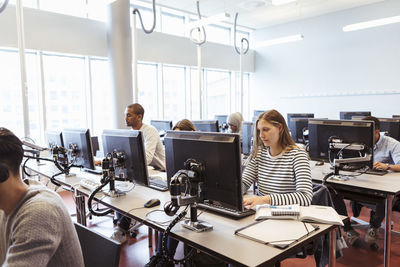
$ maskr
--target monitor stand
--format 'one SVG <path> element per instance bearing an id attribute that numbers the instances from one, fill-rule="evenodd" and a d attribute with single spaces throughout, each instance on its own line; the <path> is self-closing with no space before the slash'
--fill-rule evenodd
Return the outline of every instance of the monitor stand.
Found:
<path id="1" fill-rule="evenodd" d="M 213 229 L 213 226 L 210 224 L 206 222 L 201 220 L 197 220 L 197 205 L 195 202 L 194 204 L 190 204 L 190 215 L 191 219 L 186 220 L 182 222 L 182 226 L 190 230 L 197 232 L 201 232 L 208 231 Z"/>

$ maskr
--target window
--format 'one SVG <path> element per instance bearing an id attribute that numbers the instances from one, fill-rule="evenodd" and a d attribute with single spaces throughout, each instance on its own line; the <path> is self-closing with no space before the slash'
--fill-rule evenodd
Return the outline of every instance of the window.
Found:
<path id="1" fill-rule="evenodd" d="M 184 36 L 185 34 L 184 16 L 181 16 L 170 14 L 163 12 L 161 17 L 162 21 L 161 23 L 162 27 L 162 32 L 164 33 L 181 36 Z"/>
<path id="2" fill-rule="evenodd" d="M 85 89 L 85 66 L 84 58 L 62 56 L 56 55 L 44 55 L 43 59 L 45 92 L 47 129 L 80 128 L 86 128 L 87 126 L 86 102 Z"/>
<path id="3" fill-rule="evenodd" d="M 109 0 L 87 0 L 88 16 L 88 18 L 95 20 L 104 21 L 104 23 L 107 19 L 107 3 L 109 3 Z"/>
<path id="4" fill-rule="evenodd" d="M 208 25 L 204 28 L 206 29 L 207 41 L 209 42 L 213 42 L 218 43 L 225 44 L 229 45 L 231 43 L 230 40 L 230 28 L 214 25 Z"/>
<path id="5" fill-rule="evenodd" d="M 2 77 L 7 77 L 6 79 L 2 79 L 0 86 L 0 125 L 6 127 L 20 137 L 24 137 L 23 111 L 21 94 L 19 60 L 19 54 L 15 51 L 5 51 L 0 50 L 0 72 Z"/>
<path id="6" fill-rule="evenodd" d="M 174 123 L 186 117 L 185 106 L 185 71 L 184 67 L 170 66 L 163 65 L 163 79 L 164 101 L 164 119 L 169 120 L 173 120 Z"/>
<path id="7" fill-rule="evenodd" d="M 194 67 L 190 67 L 190 94 L 191 103 L 189 103 L 188 109 L 189 117 L 193 120 L 198 120 L 201 118 L 200 115 L 200 100 L 199 79 L 199 74 L 198 69 Z M 204 83 L 202 83 L 202 87 L 204 88 Z M 204 71 L 203 70 L 202 77 L 204 73 Z M 205 93 L 203 89 L 203 94 Z M 202 98 L 204 99 L 204 94 Z M 204 104 L 203 102 L 203 106 L 204 108 Z"/>
<path id="8" fill-rule="evenodd" d="M 96 136 L 101 136 L 103 130 L 112 128 L 112 125 L 114 125 L 113 118 L 114 111 L 113 109 L 113 105 L 110 105 L 110 101 L 113 97 L 114 94 L 111 87 L 109 65 L 108 61 L 105 59 L 98 59 L 90 58 L 91 82 L 92 105 L 93 123 L 93 127 L 91 135 Z M 64 94 L 68 93 L 65 90 L 63 93 Z"/>
<path id="9" fill-rule="evenodd" d="M 230 103 L 230 91 L 231 87 L 230 76 L 230 72 L 218 71 L 206 70 L 206 104 L 207 108 L 206 113 L 206 119 L 213 119 L 215 115 L 229 114 L 231 112 Z"/>
<path id="10" fill-rule="evenodd" d="M 21 1 L 23 6 L 25 7 L 36 8 L 37 8 L 37 2 L 39 1 L 35 0 L 24 0 L 22 1 Z M 16 0 L 13 0 L 9 1 L 9 3 L 15 5 L 16 7 Z"/>
<path id="11" fill-rule="evenodd" d="M 235 90 L 234 97 L 232 97 L 232 112 L 241 111 L 241 93 L 240 76 L 240 72 L 235 72 L 234 79 L 235 88 L 233 89 Z M 251 116 L 249 113 L 249 73 L 243 73 L 243 114 L 242 114 L 244 118 L 251 118 Z"/>
<path id="12" fill-rule="evenodd" d="M 138 66 L 138 101 L 143 107 L 145 111 L 144 122 L 149 123 L 152 119 L 154 120 L 160 118 L 159 113 L 159 104 L 160 100 L 158 97 L 157 89 L 158 87 L 158 68 L 157 64 L 153 64 L 140 63 Z"/>
<path id="13" fill-rule="evenodd" d="M 144 27 L 148 30 L 152 27 L 154 22 L 153 23 L 154 18 L 153 17 L 153 13 L 152 9 L 144 7 L 138 6 L 131 6 L 130 13 L 132 17 L 134 7 L 138 8 L 141 15 L 143 21 Z M 140 24 L 140 19 L 138 14 L 136 14 L 136 28 L 141 29 L 142 29 L 141 22 Z M 157 22 L 156 21 L 156 26 L 155 31 L 159 30 L 158 29 L 157 26 Z M 132 24 L 132 19 L 131 22 Z M 157 12 L 156 15 L 157 16 Z M 157 21 L 157 17 L 156 18 Z"/>
<path id="14" fill-rule="evenodd" d="M 73 16 L 82 17 L 86 17 L 86 13 L 87 9 L 86 4 L 86 0 L 67 0 L 69 1 L 61 0 L 40 0 L 40 9 L 52 12 L 64 14 Z"/>

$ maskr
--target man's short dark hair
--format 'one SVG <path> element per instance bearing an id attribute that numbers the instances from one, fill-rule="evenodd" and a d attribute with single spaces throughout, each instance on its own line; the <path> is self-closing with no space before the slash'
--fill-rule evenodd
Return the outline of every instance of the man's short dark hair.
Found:
<path id="1" fill-rule="evenodd" d="M 375 130 L 380 130 L 380 123 L 378 119 L 376 117 L 372 116 L 367 116 L 361 119 L 363 120 L 374 121 L 375 125 Z"/>
<path id="2" fill-rule="evenodd" d="M 131 104 L 126 107 L 129 109 L 133 108 L 131 109 L 133 109 L 135 114 L 140 115 L 142 115 L 142 119 L 144 116 L 144 109 L 140 104 L 136 103 L 135 104 Z"/>
<path id="3" fill-rule="evenodd" d="M 19 168 L 21 164 L 23 157 L 24 151 L 23 153 L 22 143 L 19 138 L 14 135 L 11 131 L 5 128 L 0 127 L 0 164 L 4 165 L 14 174 L 19 174 Z"/>

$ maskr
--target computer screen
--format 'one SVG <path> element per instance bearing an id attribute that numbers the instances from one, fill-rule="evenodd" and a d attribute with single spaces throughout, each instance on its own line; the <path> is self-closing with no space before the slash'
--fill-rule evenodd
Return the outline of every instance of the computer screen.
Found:
<path id="1" fill-rule="evenodd" d="M 159 133 L 164 134 L 168 131 L 172 129 L 173 125 L 172 121 L 170 120 L 151 120 L 150 123 L 153 126 L 157 129 Z"/>
<path id="2" fill-rule="evenodd" d="M 392 118 L 400 118 L 400 115 L 392 115 Z"/>
<path id="3" fill-rule="evenodd" d="M 119 152 L 123 152 L 125 155 L 125 164 L 124 168 L 119 168 L 115 171 L 115 175 L 124 179 L 130 180 L 142 185 L 148 185 L 148 173 L 146 163 L 146 156 L 145 151 L 143 134 L 141 131 L 133 130 L 104 130 L 102 136 L 103 148 L 105 157 L 108 153 Z"/>
<path id="4" fill-rule="evenodd" d="M 74 165 L 80 165 L 85 168 L 93 170 L 95 169 L 92 148 L 91 142 L 90 133 L 89 129 L 64 129 L 62 132 L 63 141 L 65 149 L 71 149 L 75 150 L 74 154 L 68 153 L 69 157 L 72 161 Z"/>
<path id="5" fill-rule="evenodd" d="M 340 119 L 343 120 L 351 120 L 353 116 L 371 116 L 371 112 L 369 111 L 341 111 L 340 114 Z"/>
<path id="6" fill-rule="evenodd" d="M 184 162 L 188 159 L 193 159 L 203 164 L 204 168 L 203 175 L 205 186 L 205 193 L 204 191 L 205 200 L 216 202 L 220 205 L 240 211 L 243 210 L 242 196 L 241 173 L 240 136 L 236 134 L 192 132 L 171 131 L 165 136 L 166 164 L 168 183 L 175 173 L 184 168 Z"/>
<path id="7" fill-rule="evenodd" d="M 242 123 L 242 153 L 246 155 L 248 155 L 251 153 L 252 145 L 252 140 L 254 132 L 254 126 L 253 122 L 245 121 L 243 122 Z"/>
<path id="8" fill-rule="evenodd" d="M 192 121 L 197 131 L 208 132 L 219 132 L 219 127 L 218 120 L 195 120 L 197 121 Z"/>
<path id="9" fill-rule="evenodd" d="M 372 168 L 373 162 L 374 131 L 374 122 L 370 121 L 327 120 L 325 119 L 309 119 L 308 123 L 309 135 L 309 155 L 312 160 L 316 160 L 329 162 L 329 139 L 342 140 L 342 143 L 353 144 L 360 144 L 364 145 L 364 149 L 361 153 L 367 153 L 371 154 L 371 161 L 363 164 Z M 346 149 L 343 149 L 343 158 L 361 157 L 360 153 L 357 151 L 350 151 Z M 334 157 L 331 157 L 332 162 Z"/>
<path id="10" fill-rule="evenodd" d="M 295 142 L 304 144 L 308 142 L 308 118 L 292 117 L 288 119 L 288 126 L 292 137 Z"/>
<path id="11" fill-rule="evenodd" d="M 64 147 L 63 139 L 62 136 L 62 132 L 60 131 L 54 131 L 48 130 L 44 132 L 46 137 L 47 143 L 49 147 L 50 148 L 55 145 L 59 147 Z"/>
<path id="12" fill-rule="evenodd" d="M 220 132 L 227 130 L 229 126 L 228 125 L 228 115 L 215 115 L 214 117 L 218 122 L 218 124 L 221 130 L 223 130 Z"/>
<path id="13" fill-rule="evenodd" d="M 396 119 L 397 118 L 378 118 L 378 119 L 380 123 L 380 132 L 385 132 L 385 134 L 399 141 L 400 141 L 400 118 Z"/>

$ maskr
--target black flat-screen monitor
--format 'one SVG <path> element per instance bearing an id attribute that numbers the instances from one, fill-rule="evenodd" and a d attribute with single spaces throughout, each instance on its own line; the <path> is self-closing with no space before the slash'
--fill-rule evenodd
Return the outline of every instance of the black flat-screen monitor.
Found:
<path id="1" fill-rule="evenodd" d="M 243 211 L 242 195 L 241 170 L 240 136 L 236 134 L 220 133 L 186 132 L 178 131 L 169 131 L 165 138 L 166 160 L 166 164 L 168 183 L 175 173 L 184 168 L 184 162 L 188 159 L 193 159 L 203 164 L 204 168 L 202 174 L 205 186 L 205 191 L 204 193 L 205 199 L 226 207 L 239 211 Z"/>
<path id="2" fill-rule="evenodd" d="M 63 141 L 65 149 L 75 150 L 75 152 L 71 154 L 71 153 L 68 154 L 70 158 L 68 159 L 75 165 L 79 165 L 85 168 L 93 170 L 95 169 L 92 149 L 90 133 L 89 129 L 64 129 L 62 132 Z"/>
<path id="3" fill-rule="evenodd" d="M 312 160 L 324 161 L 326 162 L 333 161 L 333 157 L 329 158 L 329 139 L 333 138 L 337 140 L 342 140 L 342 143 L 353 144 L 360 144 L 364 145 L 364 149 L 362 153 L 367 153 L 371 154 L 371 159 L 368 163 L 359 163 L 365 165 L 371 168 L 373 167 L 373 157 L 374 135 L 374 121 L 368 121 L 333 120 L 321 119 L 309 119 L 308 123 L 309 135 L 309 155 Z M 351 151 L 347 149 L 343 149 L 343 158 L 350 158 L 363 156 L 356 151 Z"/>
<path id="4" fill-rule="evenodd" d="M 173 124 L 171 120 L 151 120 L 150 123 L 153 126 L 157 129 L 160 134 L 160 135 L 164 135 L 167 131 L 171 130 L 173 126 Z"/>
<path id="5" fill-rule="evenodd" d="M 96 156 L 96 152 L 100 149 L 99 146 L 98 136 L 92 136 L 91 139 L 92 147 L 93 155 Z"/>
<path id="6" fill-rule="evenodd" d="M 341 111 L 340 114 L 340 119 L 343 120 L 351 120 L 353 116 L 371 116 L 371 112 L 369 111 Z"/>
<path id="7" fill-rule="evenodd" d="M 53 146 L 64 147 L 63 139 L 62 136 L 62 132 L 60 131 L 56 131 L 49 130 L 45 131 L 45 134 L 48 146 L 50 148 Z"/>
<path id="8" fill-rule="evenodd" d="M 309 118 L 293 117 L 289 118 L 288 119 L 288 124 L 291 135 L 293 139 L 296 143 L 300 143 L 304 144 L 308 143 L 308 122 Z"/>
<path id="9" fill-rule="evenodd" d="M 125 165 L 121 168 L 115 169 L 115 175 L 124 179 L 138 183 L 138 184 L 148 186 L 148 173 L 146 163 L 146 156 L 145 151 L 143 134 L 141 131 L 133 130 L 104 130 L 102 136 L 104 155 L 106 157 L 108 153 L 119 152 L 123 152 L 125 155 Z"/>
<path id="10" fill-rule="evenodd" d="M 252 147 L 252 140 L 254 133 L 254 124 L 253 122 L 245 121 L 243 122 L 242 123 L 242 153 L 246 155 L 248 155 L 251 153 Z"/>
<path id="11" fill-rule="evenodd" d="M 228 125 L 228 115 L 215 115 L 214 117 L 218 122 L 219 128 L 220 126 L 220 132 L 224 132 L 224 131 L 228 130 L 229 126 Z"/>
<path id="12" fill-rule="evenodd" d="M 288 113 L 287 116 L 287 121 L 289 125 L 289 123 L 291 118 L 314 118 L 314 114 L 312 113 Z"/>
<path id="13" fill-rule="evenodd" d="M 400 115 L 392 115 L 392 118 L 400 118 Z"/>
<path id="14" fill-rule="evenodd" d="M 385 134 L 399 141 L 400 141 L 400 118 L 396 119 L 397 118 L 378 118 L 378 119 L 380 123 L 380 132 L 385 132 Z"/>
<path id="15" fill-rule="evenodd" d="M 208 132 L 219 132 L 219 127 L 218 120 L 194 120 L 196 121 L 192 121 L 192 122 L 195 127 L 197 131 Z"/>

